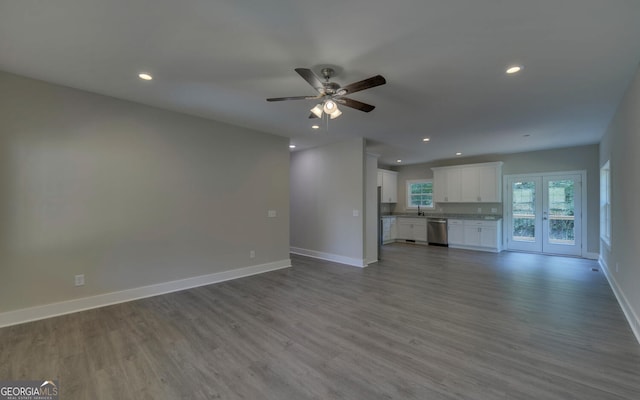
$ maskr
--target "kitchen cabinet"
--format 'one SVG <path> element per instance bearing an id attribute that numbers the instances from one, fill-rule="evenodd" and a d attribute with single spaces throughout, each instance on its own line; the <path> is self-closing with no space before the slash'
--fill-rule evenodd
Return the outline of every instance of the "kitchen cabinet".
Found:
<path id="1" fill-rule="evenodd" d="M 437 171 L 434 169 L 434 195 L 436 203 L 453 202 L 461 202 L 461 170 L 456 168 L 444 168 Z"/>
<path id="2" fill-rule="evenodd" d="M 397 221 L 396 217 L 383 217 L 382 220 L 382 238 L 383 244 L 393 243 L 397 237 Z"/>
<path id="3" fill-rule="evenodd" d="M 398 227 L 397 236 L 398 239 L 407 240 L 414 240 L 418 242 L 427 242 L 427 227 L 426 218 L 421 218 L 399 217 L 397 224 Z"/>
<path id="4" fill-rule="evenodd" d="M 378 169 L 378 183 L 381 188 L 381 203 L 397 203 L 397 172 L 388 170 Z"/>
<path id="5" fill-rule="evenodd" d="M 457 220 L 451 219 L 448 221 L 449 231 L 449 247 L 496 252 L 502 251 L 501 240 L 502 231 L 501 233 L 502 220 Z"/>
<path id="6" fill-rule="evenodd" d="M 448 242 L 449 246 L 464 245 L 464 221 L 458 220 L 448 219 Z"/>
<path id="7" fill-rule="evenodd" d="M 436 203 L 456 202 L 457 203 L 474 203 L 478 202 L 487 203 L 498 203 L 502 202 L 501 184 L 502 176 L 502 162 L 494 162 L 492 163 L 474 164 L 446 167 L 431 168 L 434 172 L 434 196 Z"/>

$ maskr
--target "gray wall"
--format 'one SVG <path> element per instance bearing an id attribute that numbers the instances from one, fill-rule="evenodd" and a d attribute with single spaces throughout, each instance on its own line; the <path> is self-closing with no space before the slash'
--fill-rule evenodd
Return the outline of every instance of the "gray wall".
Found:
<path id="1" fill-rule="evenodd" d="M 364 260 L 364 188 L 365 166 L 364 139 L 353 139 L 292 153 L 290 169 L 291 183 L 291 247 L 314 252 L 318 252 L 360 260 Z M 353 209 L 360 211 L 358 217 L 353 216 Z"/>
<path id="2" fill-rule="evenodd" d="M 281 260 L 289 259 L 289 160 L 288 139 L 20 77 L 0 72 L 0 214 L 3 220 L 0 235 L 0 312 L 127 289 Z M 86 286 L 73 287 L 74 274 L 85 274 Z M 277 210 L 278 218 L 266 218 L 268 209 Z M 256 250 L 256 259 L 249 259 L 249 250 Z"/>
<path id="3" fill-rule="evenodd" d="M 638 70 L 610 125 L 601 143 L 600 150 L 600 166 L 604 165 L 609 159 L 611 175 L 611 245 L 610 249 L 603 241 L 600 255 L 607 267 L 608 273 L 619 290 L 628 307 L 625 311 L 636 315 L 632 316 L 627 314 L 635 323 L 636 333 L 640 341 L 640 249 L 638 245 L 640 241 L 640 210 L 639 206 L 640 188 L 640 70 Z"/>
<path id="4" fill-rule="evenodd" d="M 511 154 L 492 155 L 450 159 L 429 163 L 399 166 L 394 169 L 398 171 L 398 202 L 392 211 L 397 213 L 412 212 L 406 210 L 406 181 L 416 179 L 433 179 L 432 167 L 456 165 L 498 161 L 503 161 L 503 175 L 522 174 L 544 172 L 587 170 L 587 216 L 586 220 L 588 228 L 587 235 L 587 251 L 598 254 L 599 248 L 599 185 L 598 144 L 584 146 Z M 474 204 L 448 204 L 436 205 L 446 213 L 453 213 L 470 214 L 477 213 L 477 208 L 482 207 L 484 213 L 488 213 L 491 207 L 498 207 L 498 213 L 502 214 L 502 204 L 496 203 L 485 203 L 480 205 Z"/>

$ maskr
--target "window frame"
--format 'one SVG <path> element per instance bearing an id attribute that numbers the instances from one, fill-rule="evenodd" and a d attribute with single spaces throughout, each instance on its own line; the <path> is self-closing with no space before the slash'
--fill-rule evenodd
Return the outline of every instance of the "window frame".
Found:
<path id="1" fill-rule="evenodd" d="M 600 239 L 611 249 L 611 174 L 610 161 L 607 161 L 600 169 Z"/>
<path id="2" fill-rule="evenodd" d="M 417 179 L 413 180 L 406 180 L 406 210 L 417 210 L 419 206 L 413 206 L 411 203 L 411 184 L 417 184 L 430 183 L 432 191 L 431 194 L 431 206 L 420 206 L 421 209 L 435 209 L 435 201 L 433 193 L 433 179 Z"/>

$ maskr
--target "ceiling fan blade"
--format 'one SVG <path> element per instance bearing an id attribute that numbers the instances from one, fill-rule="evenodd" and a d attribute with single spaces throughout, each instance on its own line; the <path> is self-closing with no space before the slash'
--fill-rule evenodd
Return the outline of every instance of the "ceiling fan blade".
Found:
<path id="1" fill-rule="evenodd" d="M 295 68 L 295 71 L 313 87 L 320 93 L 324 93 L 324 86 L 322 82 L 310 69 L 306 68 Z"/>
<path id="2" fill-rule="evenodd" d="M 320 96 L 296 96 L 292 97 L 288 97 L 270 98 L 265 99 L 270 102 L 280 101 L 293 100 L 299 100 L 318 99 L 322 97 Z"/>
<path id="3" fill-rule="evenodd" d="M 375 107 L 375 106 L 355 100 L 348 98 L 342 97 L 344 98 L 335 99 L 335 101 L 345 106 L 349 107 L 365 112 L 369 112 L 376 108 Z"/>
<path id="4" fill-rule="evenodd" d="M 308 118 L 311 119 L 315 119 L 319 118 L 316 114 L 312 113 L 311 112 Z"/>
<path id="5" fill-rule="evenodd" d="M 370 78 L 357 82 L 348 85 L 341 88 L 340 90 L 344 90 L 347 92 L 344 94 L 351 94 L 359 91 L 378 86 L 385 84 L 386 82 L 385 78 L 380 75 L 377 75 Z"/>

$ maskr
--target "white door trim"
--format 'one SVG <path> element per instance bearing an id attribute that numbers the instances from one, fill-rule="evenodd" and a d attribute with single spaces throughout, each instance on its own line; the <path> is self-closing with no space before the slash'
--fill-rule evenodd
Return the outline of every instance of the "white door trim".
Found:
<path id="1" fill-rule="evenodd" d="M 512 207 L 508 203 L 508 194 L 509 190 L 508 183 L 509 179 L 513 177 L 521 177 L 525 178 L 529 177 L 546 176 L 581 175 L 581 219 L 582 227 L 581 232 L 582 236 L 581 251 L 580 257 L 589 258 L 590 254 L 588 251 L 588 239 L 587 234 L 588 230 L 587 185 L 587 174 L 586 170 L 573 170 L 571 171 L 565 171 L 545 172 L 503 175 L 503 207 L 504 215 L 503 244 L 503 248 L 509 250 L 508 244 L 509 230 L 511 216 L 507 212 Z"/>

